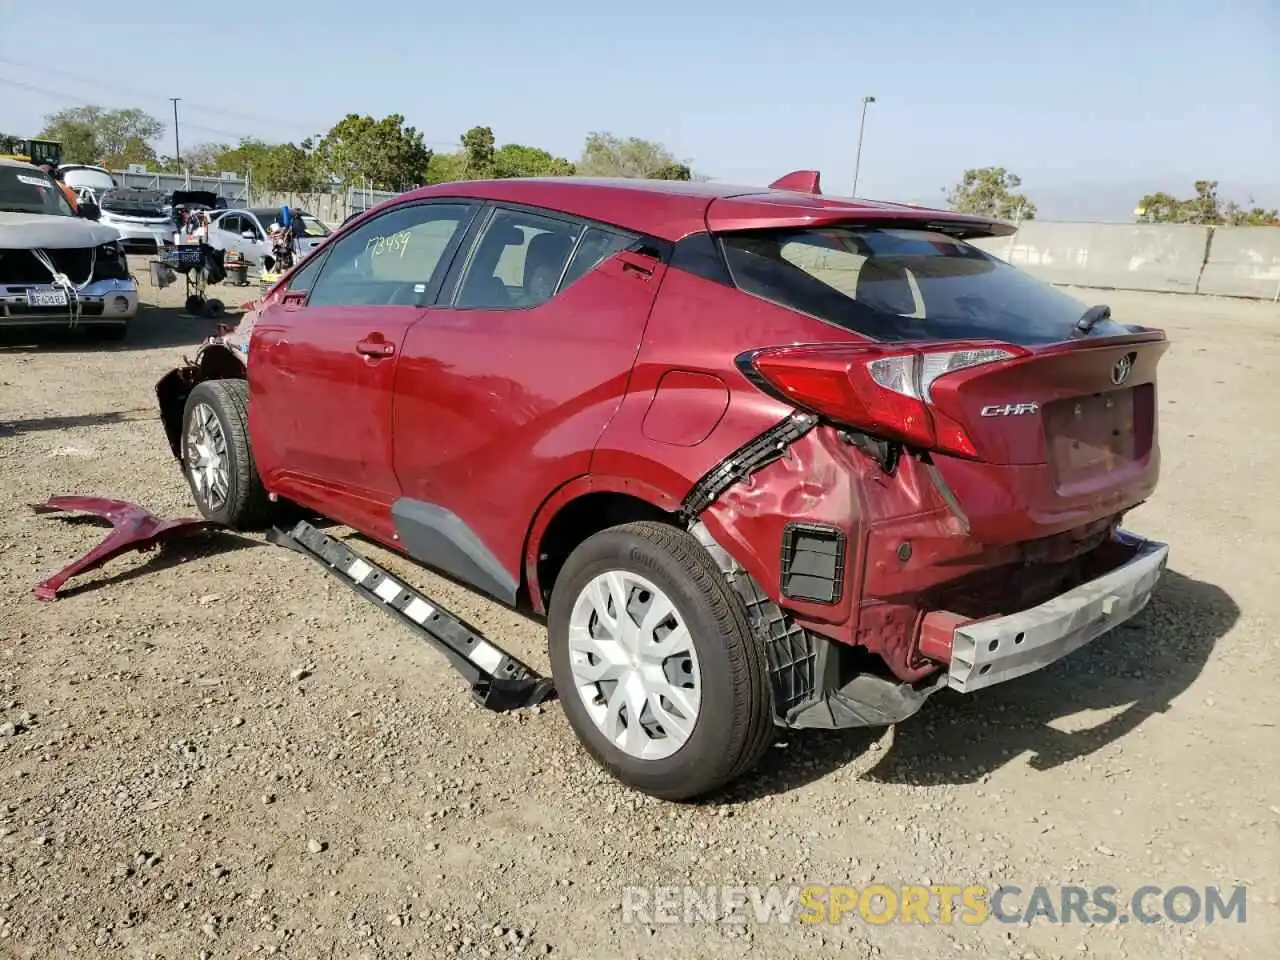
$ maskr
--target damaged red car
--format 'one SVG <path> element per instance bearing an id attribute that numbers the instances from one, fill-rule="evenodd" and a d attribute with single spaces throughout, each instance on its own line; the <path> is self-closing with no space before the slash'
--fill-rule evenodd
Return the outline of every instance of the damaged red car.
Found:
<path id="1" fill-rule="evenodd" d="M 943 687 L 966 693 L 1015 679 L 1062 658 L 1140 611 L 1165 566 L 1169 547 L 1122 531 L 1122 517 L 1151 494 L 1158 480 L 1157 366 L 1168 344 L 1162 331 L 1123 322 L 987 254 L 968 241 L 1012 233 L 1004 222 L 925 208 L 822 196 L 816 173 L 799 171 L 768 187 L 569 178 L 452 183 L 414 190 L 351 220 L 257 304 L 246 340 L 211 346 L 157 387 L 164 424 L 203 517 L 238 528 L 268 523 L 281 502 L 303 505 L 496 600 L 545 618 L 554 683 L 569 722 L 589 754 L 624 783 L 659 797 L 685 799 L 716 789 L 752 768 L 778 728 L 840 728 L 903 722 Z"/>

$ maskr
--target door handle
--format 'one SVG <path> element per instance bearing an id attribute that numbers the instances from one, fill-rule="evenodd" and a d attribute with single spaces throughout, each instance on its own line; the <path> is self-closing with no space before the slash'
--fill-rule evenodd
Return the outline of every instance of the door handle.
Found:
<path id="1" fill-rule="evenodd" d="M 641 279 L 647 279 L 653 276 L 659 261 L 655 258 L 633 251 L 623 251 L 618 254 L 623 272 Z"/>
<path id="2" fill-rule="evenodd" d="M 376 358 L 388 357 L 395 354 L 395 345 L 380 338 L 369 337 L 360 341 L 356 345 L 357 352 L 367 357 Z"/>

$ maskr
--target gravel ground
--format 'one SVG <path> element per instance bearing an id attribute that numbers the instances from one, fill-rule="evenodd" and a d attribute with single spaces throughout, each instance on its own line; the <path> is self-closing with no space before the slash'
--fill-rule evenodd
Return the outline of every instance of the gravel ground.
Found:
<path id="1" fill-rule="evenodd" d="M 598 772 L 578 749 L 557 705 L 500 716 L 476 708 L 440 657 L 304 559 L 254 539 L 220 535 L 155 555 L 130 555 L 79 581 L 54 605 L 34 601 L 31 586 L 95 542 L 97 527 L 32 515 L 23 505 L 61 492 L 121 496 L 169 516 L 195 512 L 154 416 L 153 382 L 209 331 L 207 323 L 178 316 L 179 294 L 143 289 L 149 305 L 122 347 L 62 339 L 31 347 L 9 337 L 0 348 L 0 741 L 0 956 L 161 958 L 640 957 L 1242 957 L 1275 955 L 1280 800 L 1257 772 L 1276 749 L 1279 601 L 1273 578 L 1280 565 L 1280 441 L 1273 418 L 1280 407 L 1280 311 L 1268 304 L 1085 291 L 1127 316 L 1167 327 L 1174 341 L 1162 372 L 1163 486 L 1128 526 L 1174 544 L 1170 571 L 1140 618 L 1045 672 L 969 698 L 941 694 L 899 729 L 781 738 L 758 772 L 708 804 L 678 807 L 632 795 Z M 1115 885 L 1124 897 L 1141 885 L 1248 885 L 1246 924 L 872 924 L 852 917 L 837 925 L 625 922 L 620 908 L 623 885 L 870 884 Z M 545 670 L 541 628 L 372 549 L 367 551 Z"/>

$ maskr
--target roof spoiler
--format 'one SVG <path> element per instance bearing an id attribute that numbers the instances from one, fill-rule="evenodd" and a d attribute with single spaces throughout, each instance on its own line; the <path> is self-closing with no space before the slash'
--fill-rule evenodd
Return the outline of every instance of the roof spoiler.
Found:
<path id="1" fill-rule="evenodd" d="M 814 170 L 798 170 L 789 173 L 780 178 L 769 185 L 770 189 L 820 195 L 822 191 L 820 187 L 820 171 Z"/>

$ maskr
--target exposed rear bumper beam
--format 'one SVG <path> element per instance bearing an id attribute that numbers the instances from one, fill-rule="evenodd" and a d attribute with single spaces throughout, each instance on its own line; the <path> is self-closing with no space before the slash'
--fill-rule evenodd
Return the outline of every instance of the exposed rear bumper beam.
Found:
<path id="1" fill-rule="evenodd" d="M 945 687 L 967 694 L 1047 667 L 1137 614 L 1146 605 L 1167 562 L 1169 546 L 1119 533 L 1116 538 L 1134 550 L 1132 556 L 1118 567 L 1040 605 L 1012 615 L 975 621 L 945 610 L 928 614 L 921 630 L 920 652 L 937 660 L 950 660 L 949 668 L 914 684 L 900 683 L 884 677 L 860 674 L 843 686 L 814 697 L 787 712 L 783 725 L 795 728 L 835 729 L 900 723 L 920 710 L 927 698 Z M 817 652 L 819 676 L 823 650 Z"/>
<path id="2" fill-rule="evenodd" d="M 953 630 L 947 685 L 956 691 L 968 693 L 1034 672 L 1062 658 L 1136 615 L 1146 606 L 1168 561 L 1169 545 L 1120 533 L 1119 538 L 1136 549 L 1132 557 L 1121 566 L 1035 607 L 1011 615 L 967 623 Z"/>

